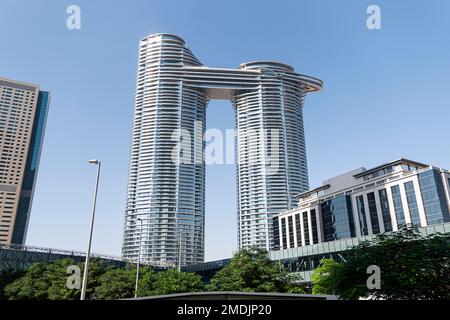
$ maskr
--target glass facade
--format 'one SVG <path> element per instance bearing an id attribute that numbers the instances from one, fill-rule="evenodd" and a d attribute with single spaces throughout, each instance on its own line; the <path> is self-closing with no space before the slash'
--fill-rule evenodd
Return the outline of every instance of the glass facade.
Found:
<path id="1" fill-rule="evenodd" d="M 320 260 L 324 258 L 332 258 L 336 261 L 343 262 L 347 259 L 350 248 L 363 242 L 369 239 L 374 239 L 375 236 L 371 236 L 367 237 L 359 237 L 351 239 L 346 239 L 334 241 L 334 243 L 330 243 L 326 246 L 323 244 L 318 244 L 307 247 L 301 247 L 293 250 L 279 251 L 273 251 L 269 253 L 270 260 L 280 261 L 288 268 L 289 272 L 298 272 L 304 270 L 312 270 L 320 264 Z M 446 233 L 450 232 L 450 223 L 424 227 L 419 229 L 420 233 L 425 234 Z"/>
<path id="2" fill-rule="evenodd" d="M 379 190 L 380 205 L 382 213 L 383 221 L 385 232 L 389 232 L 393 230 L 392 225 L 392 220 L 391 218 L 389 204 L 386 189 Z"/>
<path id="3" fill-rule="evenodd" d="M 351 202 L 351 197 L 346 195 L 342 195 L 325 201 L 321 204 L 321 209 L 323 225 L 324 242 L 353 237 L 355 236 L 355 231 L 352 207 Z"/>
<path id="4" fill-rule="evenodd" d="M 361 235 L 368 235 L 368 231 L 367 224 L 365 207 L 364 202 L 364 198 L 361 194 L 361 196 L 356 197 L 357 209 L 358 214 L 359 222 L 361 233 Z"/>
<path id="5" fill-rule="evenodd" d="M 376 171 L 370 174 L 364 176 L 364 179 L 365 181 L 374 179 L 375 178 L 389 174 L 393 172 L 395 167 L 391 166 Z"/>
<path id="6" fill-rule="evenodd" d="M 423 172 L 418 175 L 421 192 L 423 201 L 427 224 L 431 225 L 450 221 L 450 218 L 446 201 L 445 192 L 439 171 L 435 169 L 430 169 L 430 170 Z"/>
<path id="7" fill-rule="evenodd" d="M 357 235 L 363 237 L 397 230 L 402 230 L 408 227 L 421 227 L 425 224 L 422 214 L 422 205 L 421 200 L 422 198 L 428 225 L 433 225 L 450 222 L 450 218 L 446 186 L 447 180 L 450 180 L 445 170 L 422 165 L 420 171 L 403 175 L 396 173 L 391 177 L 363 185 L 356 185 L 352 188 L 340 189 L 336 188 L 329 193 L 318 194 L 318 198 L 310 197 L 310 193 L 306 193 L 304 198 L 300 198 L 300 204 L 298 209 L 288 212 L 286 219 L 290 215 L 295 223 L 298 240 L 296 246 L 299 247 L 303 245 L 309 247 L 317 243 L 325 247 L 329 246 L 329 242 L 342 239 L 350 239 L 356 237 L 357 229 L 359 225 L 361 233 Z M 287 242 L 289 239 L 291 230 L 287 230 Z M 418 171 L 409 166 L 408 170 Z M 396 181 L 396 185 L 391 185 L 392 181 Z M 318 189 L 311 192 L 321 191 L 323 189 Z"/>
<path id="8" fill-rule="evenodd" d="M 369 210 L 370 219 L 373 233 L 376 234 L 380 233 L 380 227 L 377 213 L 376 200 L 374 192 L 367 194 Z"/>
<path id="9" fill-rule="evenodd" d="M 312 228 L 313 240 L 313 244 L 319 243 L 318 242 L 318 235 L 317 224 L 316 211 L 317 210 L 313 209 L 311 211 L 311 218 Z"/>
<path id="10" fill-rule="evenodd" d="M 34 120 L 32 130 L 27 159 L 24 174 L 18 207 L 15 220 L 12 239 L 12 243 L 19 244 L 24 244 L 25 242 L 30 213 L 31 209 L 34 190 L 43 141 L 46 122 L 50 98 L 50 93 L 45 91 L 40 91 L 38 97 L 38 101 Z"/>
<path id="11" fill-rule="evenodd" d="M 448 184 L 448 192 L 450 198 L 450 178 L 447 178 Z"/>
<path id="12" fill-rule="evenodd" d="M 274 248 L 275 250 L 279 250 L 280 248 L 280 242 L 279 225 L 279 218 L 277 217 L 273 217 L 273 232 L 274 244 Z"/>
<path id="13" fill-rule="evenodd" d="M 419 212 L 416 198 L 414 185 L 412 181 L 409 181 L 404 184 L 405 188 L 408 206 L 411 218 L 412 225 L 415 226 L 421 226 Z"/>
<path id="14" fill-rule="evenodd" d="M 295 216 L 296 224 L 296 230 L 297 242 L 297 246 L 301 246 L 303 245 L 302 242 L 301 227 L 301 223 L 300 214 L 296 214 Z"/>
<path id="15" fill-rule="evenodd" d="M 393 200 L 394 206 L 397 222 L 397 226 L 399 230 L 403 229 L 406 227 L 406 223 L 405 219 L 403 206 L 401 196 L 399 184 L 395 186 L 392 186 L 391 189 Z"/>
<path id="16" fill-rule="evenodd" d="M 283 249 L 287 249 L 287 245 L 286 228 L 286 220 L 287 219 L 283 218 L 281 220 L 282 236 L 283 245 L 282 243 L 282 245 Z"/>
<path id="17" fill-rule="evenodd" d="M 291 216 L 288 217 L 289 236 L 289 242 L 290 248 L 293 248 L 295 246 L 294 237 L 293 221 L 293 217 Z"/>
<path id="18" fill-rule="evenodd" d="M 307 212 L 303 212 L 303 219 L 304 233 L 305 245 L 310 245 L 309 227 L 308 220 L 308 214 Z"/>

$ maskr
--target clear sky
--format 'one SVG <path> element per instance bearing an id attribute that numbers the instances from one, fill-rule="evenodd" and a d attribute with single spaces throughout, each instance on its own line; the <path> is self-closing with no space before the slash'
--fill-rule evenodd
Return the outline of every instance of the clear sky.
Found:
<path id="1" fill-rule="evenodd" d="M 291 64 L 300 73 L 318 77 L 324 81 L 324 91 L 307 96 L 304 117 L 311 188 L 320 185 L 323 180 L 361 166 L 369 167 L 403 157 L 450 169 L 450 0 L 399 1 L 364 0 L 220 1 L 182 1 L 18 0 L 0 0 L 0 76 L 40 84 L 42 89 L 51 91 L 52 97 L 27 241 L 29 245 L 85 250 L 96 169 L 86 161 L 92 157 L 103 161 L 93 248 L 95 252 L 120 255 L 135 88 L 138 40 L 151 33 L 175 33 L 184 38 L 195 55 L 208 67 L 238 67 L 240 63 L 255 60 L 274 60 Z M 233 165 L 207 166 L 206 197 L 206 260 L 229 257 L 237 247 L 235 173 Z M 212 101 L 207 114 L 207 127 L 223 129 L 234 127 L 233 111 L 228 101 Z M 71 3 L 81 7 L 81 30 L 66 29 L 66 9 Z M 381 7 L 382 30 L 368 30 L 366 9 L 372 3 Z"/>

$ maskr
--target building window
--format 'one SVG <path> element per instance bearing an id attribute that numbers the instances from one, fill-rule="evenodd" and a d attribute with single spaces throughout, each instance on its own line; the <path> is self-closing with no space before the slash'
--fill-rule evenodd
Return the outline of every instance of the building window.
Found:
<path id="1" fill-rule="evenodd" d="M 398 230 L 402 230 L 406 227 L 406 223 L 404 213 L 399 184 L 391 187 L 392 194 L 394 206 L 397 222 L 397 224 Z"/>
<path id="2" fill-rule="evenodd" d="M 281 219 L 281 223 L 282 233 L 281 231 L 283 244 L 283 249 L 287 249 L 287 244 L 286 227 L 286 219 L 284 218 Z"/>
<path id="3" fill-rule="evenodd" d="M 389 232 L 393 230 L 392 227 L 392 220 L 391 218 L 389 204 L 386 190 L 382 188 L 379 192 L 380 204 L 382 212 L 383 222 L 385 232 Z"/>
<path id="4" fill-rule="evenodd" d="M 448 186 L 448 192 L 450 198 L 450 178 L 447 178 Z"/>
<path id="5" fill-rule="evenodd" d="M 375 194 L 373 192 L 368 194 L 367 195 L 368 203 L 370 219 L 372 227 L 372 231 L 374 235 L 380 233 L 380 228 L 377 211 L 376 204 Z"/>
<path id="6" fill-rule="evenodd" d="M 293 217 L 291 216 L 288 217 L 289 236 L 289 242 L 290 248 L 293 248 L 294 246 L 294 236 L 293 221 Z"/>
<path id="7" fill-rule="evenodd" d="M 313 209 L 311 211 L 311 222 L 312 226 L 313 240 L 313 244 L 319 243 L 318 242 L 318 233 L 317 226 L 316 211 L 317 210 Z"/>
<path id="8" fill-rule="evenodd" d="M 308 214 L 307 212 L 303 212 L 303 219 L 304 233 L 305 245 L 310 245 L 309 229 L 308 220 Z"/>
<path id="9" fill-rule="evenodd" d="M 450 218 L 446 201 L 444 188 L 443 187 L 442 179 L 440 179 L 440 173 L 436 170 L 429 170 L 418 174 L 419 181 L 423 202 L 427 223 L 428 225 L 437 224 L 450 221 Z"/>
<path id="10" fill-rule="evenodd" d="M 359 222 L 361 231 L 361 235 L 368 235 L 368 231 L 366 218 L 365 211 L 364 199 L 363 195 L 356 197 L 357 207 Z"/>
<path id="11" fill-rule="evenodd" d="M 414 185 L 412 181 L 409 181 L 404 184 L 405 186 L 407 201 L 413 227 L 414 226 L 420 226 L 420 219 L 417 202 L 415 192 Z"/>
<path id="12" fill-rule="evenodd" d="M 324 242 L 354 237 L 355 237 L 355 228 L 351 201 L 351 197 L 347 195 L 343 195 L 324 201 L 321 205 L 321 210 L 323 225 Z"/>
<path id="13" fill-rule="evenodd" d="M 274 250 L 279 250 L 280 248 L 280 241 L 279 224 L 278 217 L 274 217 L 273 220 L 273 226 L 274 244 Z"/>
<path id="14" fill-rule="evenodd" d="M 296 228 L 297 242 L 297 246 L 302 246 L 301 226 L 301 224 L 300 214 L 295 215 L 296 223 Z"/>

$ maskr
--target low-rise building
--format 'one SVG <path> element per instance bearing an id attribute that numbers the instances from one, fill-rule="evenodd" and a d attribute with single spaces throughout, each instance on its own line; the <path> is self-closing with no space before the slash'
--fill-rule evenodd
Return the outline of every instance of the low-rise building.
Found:
<path id="1" fill-rule="evenodd" d="M 279 250 L 311 245 L 313 244 L 400 230 L 409 227 L 423 227 L 450 222 L 450 171 L 414 161 L 403 159 L 399 159 L 370 169 L 360 168 L 325 181 L 321 187 L 299 194 L 297 208 L 281 213 L 274 217 L 273 222 L 275 250 Z"/>

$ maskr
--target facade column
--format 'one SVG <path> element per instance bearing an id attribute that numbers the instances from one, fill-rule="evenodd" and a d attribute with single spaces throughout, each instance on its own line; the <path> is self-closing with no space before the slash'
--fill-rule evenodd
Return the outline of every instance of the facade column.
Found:
<path id="1" fill-rule="evenodd" d="M 412 224 L 411 216 L 407 199 L 405 187 L 403 180 L 399 184 L 401 198 L 403 209 L 405 220 L 405 225 Z"/>
<path id="2" fill-rule="evenodd" d="M 316 217 L 317 230 L 318 238 L 318 243 L 322 243 L 324 241 L 323 226 L 322 217 L 319 204 L 315 207 Z"/>
<path id="3" fill-rule="evenodd" d="M 368 233 L 369 235 L 373 234 L 373 230 L 370 215 L 370 210 L 368 202 L 367 193 L 360 195 L 363 196 L 363 201 L 365 209 L 366 223 L 367 223 Z"/>
<path id="4" fill-rule="evenodd" d="M 414 188 L 419 214 L 420 222 L 422 227 L 428 226 L 427 225 L 427 223 L 425 211 L 420 186 L 417 174 L 412 180 Z"/>
<path id="5" fill-rule="evenodd" d="M 279 249 L 282 250 L 283 250 L 284 246 L 283 236 L 283 232 L 285 232 L 286 231 L 282 229 L 282 224 L 281 220 L 284 219 L 280 217 L 278 218 L 279 234 Z"/>
<path id="6" fill-rule="evenodd" d="M 386 232 L 384 225 L 384 220 L 382 215 L 382 211 L 380 199 L 379 194 L 379 190 L 375 190 L 374 192 L 376 205 L 377 215 L 380 229 L 380 233 L 382 233 Z"/>
<path id="7" fill-rule="evenodd" d="M 305 246 L 306 244 L 304 236 L 304 228 L 303 213 L 303 209 L 300 213 L 300 220 L 301 234 L 301 238 L 302 246 Z"/>
<path id="8" fill-rule="evenodd" d="M 392 190 L 391 189 L 392 185 L 386 185 L 386 191 L 389 207 L 390 214 L 391 218 L 392 226 L 393 231 L 398 231 L 398 223 L 396 215 L 395 208 L 393 200 Z"/>
<path id="9" fill-rule="evenodd" d="M 356 197 L 357 196 L 353 195 L 351 197 L 351 202 L 353 207 L 352 209 L 354 222 L 356 235 L 358 237 L 362 236 L 361 228 L 359 218 L 359 214 L 357 202 Z"/>
<path id="10" fill-rule="evenodd" d="M 307 213 L 309 230 L 309 234 L 308 235 L 310 240 L 310 244 L 313 244 L 314 243 L 313 238 L 312 222 L 311 215 L 311 210 L 309 209 Z"/>
<path id="11" fill-rule="evenodd" d="M 289 226 L 289 220 L 287 216 L 285 219 L 285 224 L 286 240 L 286 247 L 289 248 L 290 248 L 290 243 Z"/>
<path id="12" fill-rule="evenodd" d="M 450 174 L 448 177 L 441 169 L 441 176 L 445 191 L 447 203 L 449 213 L 450 211 L 450 183 L 449 178 L 450 180 Z"/>
<path id="13" fill-rule="evenodd" d="M 296 222 L 296 211 L 294 211 L 293 215 L 292 213 L 293 221 L 293 228 L 294 232 L 293 230 L 294 238 L 294 246 L 299 246 L 298 243 L 297 231 Z"/>

